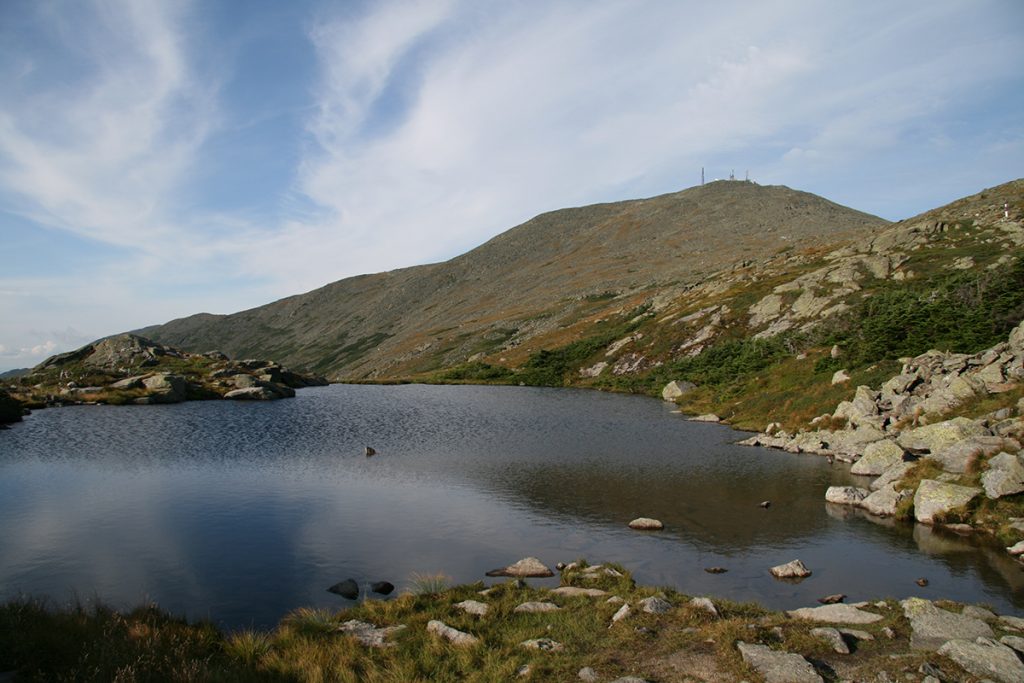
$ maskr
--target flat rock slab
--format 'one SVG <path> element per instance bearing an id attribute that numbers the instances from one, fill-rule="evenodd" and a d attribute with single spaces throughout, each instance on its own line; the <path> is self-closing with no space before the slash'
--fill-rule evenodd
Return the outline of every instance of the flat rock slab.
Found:
<path id="1" fill-rule="evenodd" d="M 914 507 L 915 519 L 919 522 L 927 524 L 933 524 L 936 516 L 965 505 L 981 493 L 981 489 L 957 485 L 936 480 L 927 479 L 922 480 L 914 496 Z"/>
<path id="2" fill-rule="evenodd" d="M 470 646 L 475 645 L 480 642 L 476 636 L 453 628 L 437 620 L 430 620 L 427 625 L 427 631 L 441 637 L 458 646 Z"/>
<path id="3" fill-rule="evenodd" d="M 810 607 L 787 611 L 790 617 L 822 623 L 845 624 L 866 624 L 878 622 L 884 618 L 883 616 L 862 610 L 853 605 L 839 603 L 814 607 Z"/>
<path id="4" fill-rule="evenodd" d="M 977 676 L 1005 683 L 1019 683 L 1024 680 L 1024 665 L 1013 649 L 990 638 L 978 637 L 973 642 L 965 640 L 950 640 L 939 648 L 938 653 L 950 658 L 967 671 Z"/>
<path id="5" fill-rule="evenodd" d="M 550 602 L 527 602 L 521 604 L 514 608 L 514 613 L 538 613 L 551 612 L 560 610 L 559 606 Z"/>
<path id="6" fill-rule="evenodd" d="M 386 647 L 394 647 L 394 643 L 387 642 L 387 637 L 393 633 L 403 630 L 406 626 L 402 625 L 378 628 L 372 624 L 358 620 L 350 620 L 340 625 L 339 632 L 353 637 L 364 646 L 381 648 Z"/>
<path id="7" fill-rule="evenodd" d="M 505 576 L 506 577 L 517 577 L 521 578 L 536 577 L 541 578 L 554 576 L 554 573 L 538 559 L 533 557 L 528 557 L 504 568 L 487 571 L 486 576 L 493 577 Z"/>
<path id="8" fill-rule="evenodd" d="M 911 638 L 911 649 L 936 651 L 948 641 L 955 639 L 974 639 L 980 637 L 990 638 L 994 636 L 992 629 L 983 621 L 972 617 L 953 613 L 935 606 L 931 601 L 918 598 L 909 598 L 901 602 L 905 616 L 909 620 L 912 631 Z"/>
<path id="9" fill-rule="evenodd" d="M 470 600 L 466 600 L 454 605 L 457 608 L 466 613 L 484 617 L 489 611 L 489 605 L 478 601 Z"/>
<path id="10" fill-rule="evenodd" d="M 988 430 L 978 422 L 962 417 L 958 417 L 951 420 L 903 431 L 897 439 L 897 443 L 904 448 L 916 451 L 921 450 L 936 453 L 957 443 L 974 436 L 989 436 Z"/>
<path id="11" fill-rule="evenodd" d="M 770 568 L 770 573 L 777 578 L 803 578 L 811 575 L 811 571 L 798 558 L 790 562 Z"/>
<path id="12" fill-rule="evenodd" d="M 572 586 L 564 586 L 550 590 L 550 592 L 556 595 L 567 597 L 576 597 L 580 596 L 591 597 L 602 597 L 608 594 L 607 591 L 595 588 L 584 588 Z"/>
<path id="13" fill-rule="evenodd" d="M 662 522 L 651 518 L 641 517 L 631 521 L 629 524 L 629 528 L 636 530 L 661 530 L 665 527 Z"/>
<path id="14" fill-rule="evenodd" d="M 860 507 L 871 514 L 882 517 L 894 516 L 900 504 L 913 493 L 911 489 L 896 490 L 895 484 L 890 484 L 873 492 L 859 503 Z"/>
<path id="15" fill-rule="evenodd" d="M 776 651 L 764 645 L 750 644 L 741 641 L 736 644 L 744 661 L 764 677 L 766 683 L 823 683 L 823 679 L 817 673 L 812 665 L 799 654 Z"/>

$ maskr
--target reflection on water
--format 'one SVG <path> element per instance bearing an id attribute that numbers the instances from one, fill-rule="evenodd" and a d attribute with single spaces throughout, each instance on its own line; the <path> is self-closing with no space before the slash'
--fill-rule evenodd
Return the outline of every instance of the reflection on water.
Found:
<path id="1" fill-rule="evenodd" d="M 102 598 L 123 606 L 151 598 L 172 611 L 213 618 L 229 626 L 268 625 L 297 605 L 346 605 L 324 589 L 343 578 L 403 584 L 413 572 L 442 572 L 461 582 L 481 580 L 485 571 L 533 554 L 550 564 L 579 557 L 622 562 L 644 583 L 672 586 L 687 593 L 720 595 L 785 608 L 811 604 L 817 597 L 842 591 L 854 598 L 918 595 L 987 602 L 1007 612 L 1024 600 L 1021 571 L 1000 550 L 928 529 L 872 519 L 822 502 L 827 485 L 849 481 L 847 471 L 820 458 L 733 446 L 737 434 L 724 426 L 685 422 L 659 401 L 589 392 L 524 388 L 334 386 L 302 390 L 294 400 L 262 404 L 219 402 L 139 407 L 81 407 L 42 411 L 0 436 L 0 588 L 4 598 L 21 593 Z M 798 557 L 815 572 L 799 585 L 772 580 L 766 569 Z M 666 522 L 663 533 L 638 533 L 625 528 L 629 520 L 643 514 Z M 710 576 L 702 568 L 725 565 L 729 573 Z M 371 459 L 362 455 L 365 444 L 380 452 Z M 913 584 L 922 575 L 931 581 L 925 590 Z"/>

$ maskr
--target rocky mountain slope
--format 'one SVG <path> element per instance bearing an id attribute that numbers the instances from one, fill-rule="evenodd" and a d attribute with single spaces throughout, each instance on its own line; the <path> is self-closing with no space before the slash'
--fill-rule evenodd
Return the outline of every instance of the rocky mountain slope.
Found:
<path id="1" fill-rule="evenodd" d="M 821 247 L 843 241 L 870 239 L 886 222 L 817 197 L 780 186 L 767 187 L 748 182 L 721 181 L 658 197 L 561 210 L 537 217 L 448 262 L 344 279 L 312 292 L 227 316 L 201 314 L 139 331 L 144 336 L 196 352 L 217 348 L 233 356 L 266 356 L 338 379 L 395 378 L 450 367 L 477 357 L 515 350 L 512 362 L 525 352 L 559 344 L 580 335 L 579 322 L 614 315 L 633 300 L 677 295 L 720 272 L 770 258 L 782 250 Z"/>

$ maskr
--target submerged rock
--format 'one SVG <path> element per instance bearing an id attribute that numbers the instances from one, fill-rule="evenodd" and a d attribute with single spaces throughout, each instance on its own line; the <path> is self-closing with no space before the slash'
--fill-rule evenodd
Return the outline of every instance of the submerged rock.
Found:
<path id="1" fill-rule="evenodd" d="M 395 586 L 389 582 L 385 581 L 381 581 L 379 582 L 375 582 L 371 584 L 370 589 L 374 593 L 382 595 L 389 595 L 395 590 Z"/>
<path id="2" fill-rule="evenodd" d="M 347 599 L 354 600 L 358 598 L 360 590 L 357 582 L 352 579 L 347 579 L 328 587 L 328 592 L 334 593 Z"/>

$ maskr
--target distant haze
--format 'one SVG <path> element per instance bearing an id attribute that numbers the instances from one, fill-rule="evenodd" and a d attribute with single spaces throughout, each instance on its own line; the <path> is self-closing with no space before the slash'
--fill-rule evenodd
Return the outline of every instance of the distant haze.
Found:
<path id="1" fill-rule="evenodd" d="M 730 176 L 796 188 L 889 220 L 901 219 L 1021 175 L 1024 156 L 1024 4 L 1014 0 L 843 3 L 806 0 L 713 3 L 644 1 L 507 3 L 495 0 L 219 2 L 109 0 L 53 4 L 14 0 L 0 7 L 0 339 L 0 371 L 26 366 L 99 337 L 201 312 L 230 313 L 310 290 L 349 276 L 447 260 L 546 210 L 663 194 L 699 184 L 702 166 L 709 180 Z"/>

